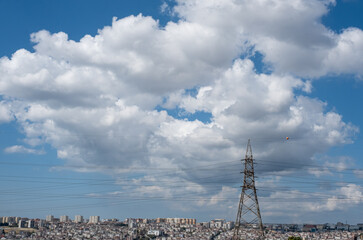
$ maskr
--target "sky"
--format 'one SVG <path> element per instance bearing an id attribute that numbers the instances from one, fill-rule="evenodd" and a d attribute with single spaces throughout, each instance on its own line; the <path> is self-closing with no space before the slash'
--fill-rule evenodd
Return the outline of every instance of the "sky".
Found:
<path id="1" fill-rule="evenodd" d="M 248 139 L 250 139 L 255 160 L 256 184 L 263 222 L 275 223 L 306 223 L 347 222 L 353 224 L 362 222 L 363 196 L 363 139 L 360 131 L 363 118 L 360 104 L 363 99 L 363 31 L 362 2 L 357 0 L 197 0 L 106 0 L 62 0 L 0 0 L 0 160 L 1 176 L 0 215 L 43 218 L 47 215 L 90 216 L 98 215 L 102 218 L 128 218 L 186 217 L 204 221 L 216 218 L 235 220 L 243 176 L 240 173 Z"/>

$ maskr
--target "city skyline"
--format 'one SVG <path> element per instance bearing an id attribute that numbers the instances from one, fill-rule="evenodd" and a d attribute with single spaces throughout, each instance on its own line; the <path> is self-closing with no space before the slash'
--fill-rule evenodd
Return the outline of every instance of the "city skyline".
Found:
<path id="1" fill-rule="evenodd" d="M 0 26 L 3 32 L 0 42 L 0 151 L 1 182 L 0 213 L 5 216 L 25 215 L 39 219 L 49 214 L 63 216 L 103 216 L 107 218 L 129 218 L 186 217 L 201 221 L 219 218 L 235 221 L 243 178 L 242 173 L 247 142 L 250 138 L 255 161 L 256 186 L 263 222 L 289 223 L 362 222 L 363 196 L 363 138 L 360 132 L 363 120 L 360 104 L 363 100 L 363 31 L 362 2 L 353 0 L 281 0 L 248 2 L 243 0 L 178 0 L 100 1 L 96 0 L 62 1 L 0 1 Z"/>
<path id="2" fill-rule="evenodd" d="M 0 225 L 0 236 L 6 239 L 22 238 L 23 239 L 59 239 L 70 238 L 74 239 L 81 238 L 94 239 L 107 237 L 114 239 L 129 239 L 150 238 L 159 240 L 188 239 L 235 239 L 233 234 L 234 230 L 234 223 L 223 219 L 216 219 L 205 222 L 196 223 L 195 219 L 166 218 L 146 219 L 125 219 L 123 222 L 116 219 L 106 219 L 99 222 L 78 223 L 69 221 L 67 222 L 60 222 L 58 218 L 51 221 L 45 221 L 41 219 L 32 219 L 20 218 L 18 226 L 14 223 L 14 219 L 6 218 L 5 221 L 10 224 Z M 294 236 L 298 239 L 304 239 L 308 238 L 317 239 L 363 239 L 363 224 L 351 225 L 339 222 L 336 224 L 264 224 L 265 239 L 273 240 L 278 239 L 286 239 Z M 260 231 L 254 228 L 243 228 L 240 232 L 240 239 L 260 239 Z M 4 223 L 4 218 L 0 217 L 0 223 Z"/>
<path id="3" fill-rule="evenodd" d="M 56 216 L 54 215 L 47 215 L 42 218 L 31 218 L 23 216 L 0 216 L 0 223 L 8 223 L 19 224 L 20 220 L 24 221 L 33 220 L 41 220 L 46 222 L 63 223 L 69 222 L 80 223 L 85 223 L 94 224 L 104 222 L 124 222 L 133 221 L 137 223 L 140 222 L 144 223 L 148 222 L 163 223 L 167 223 L 186 224 L 191 225 L 202 224 L 208 222 L 229 222 L 235 224 L 235 222 L 230 220 L 221 218 L 209 219 L 205 221 L 198 221 L 198 219 L 185 217 L 167 217 L 145 218 L 140 217 L 134 218 L 130 217 L 118 218 L 117 217 L 111 218 L 104 218 L 101 216 L 90 216 L 87 218 L 81 215 L 74 215 L 73 218 L 67 215 Z M 263 223 L 264 226 L 269 225 L 333 225 L 340 225 L 359 226 L 363 227 L 363 222 L 351 223 L 339 221 L 337 222 L 326 222 L 322 223 L 310 222 L 299 223 L 267 222 Z M 258 228 L 254 228 L 258 231 Z M 258 224 L 253 224 L 256 226 Z"/>

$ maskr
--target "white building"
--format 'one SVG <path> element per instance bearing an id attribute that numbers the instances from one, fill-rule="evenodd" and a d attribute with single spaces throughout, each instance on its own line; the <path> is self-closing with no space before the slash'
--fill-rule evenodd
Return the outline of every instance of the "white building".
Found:
<path id="1" fill-rule="evenodd" d="M 20 220 L 18 226 L 20 228 L 24 228 L 28 225 L 26 225 L 26 221 L 24 220 Z"/>
<path id="2" fill-rule="evenodd" d="M 68 222 L 69 221 L 69 217 L 65 215 L 60 217 L 60 222 Z"/>
<path id="3" fill-rule="evenodd" d="M 84 222 L 83 216 L 79 215 L 76 215 L 75 218 L 74 222 L 79 223 L 83 223 L 83 220 Z"/>
<path id="4" fill-rule="evenodd" d="M 222 228 L 224 223 L 225 223 L 225 219 L 214 219 L 216 220 L 211 220 L 210 223 L 210 227 L 213 228 Z"/>
<path id="5" fill-rule="evenodd" d="M 128 222 L 128 227 L 131 229 L 137 226 L 137 223 L 135 222 L 133 221 L 135 220 L 129 219 Z"/>
<path id="6" fill-rule="evenodd" d="M 159 230 L 149 230 L 147 233 L 147 235 L 154 236 L 160 236 L 161 235 L 161 231 Z"/>
<path id="7" fill-rule="evenodd" d="M 100 216 L 90 216 L 89 223 L 99 223 L 100 220 Z"/>
<path id="8" fill-rule="evenodd" d="M 47 215 L 46 218 L 47 223 L 48 222 L 52 222 L 54 220 L 54 216 L 52 215 Z"/>
<path id="9" fill-rule="evenodd" d="M 30 228 L 34 228 L 35 222 L 35 221 L 31 219 L 32 220 L 28 220 L 27 223 L 27 227 Z"/>
<path id="10" fill-rule="evenodd" d="M 223 228 L 228 230 L 232 230 L 230 229 L 234 228 L 234 222 L 229 221 L 224 223 L 223 224 Z"/>

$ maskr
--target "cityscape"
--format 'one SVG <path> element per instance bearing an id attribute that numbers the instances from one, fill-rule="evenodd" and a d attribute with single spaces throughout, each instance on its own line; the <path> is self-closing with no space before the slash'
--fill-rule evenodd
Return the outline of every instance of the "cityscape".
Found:
<path id="1" fill-rule="evenodd" d="M 41 240 L 50 239 L 73 239 L 77 240 L 84 239 L 107 239 L 112 240 L 123 239 L 127 240 L 140 239 L 154 239 L 163 240 L 186 239 L 194 240 L 229 239 L 233 239 L 234 222 L 223 219 L 216 219 L 205 222 L 199 222 L 195 219 L 183 218 L 158 218 L 154 219 L 132 218 L 127 218 L 123 221 L 116 218 L 108 219 L 101 219 L 100 216 L 91 216 L 87 219 L 80 215 L 75 215 L 73 220 L 65 215 L 57 218 L 52 215 L 47 215 L 45 219 L 33 219 L 18 217 L 1 217 L 0 239 L 37 239 Z M 264 224 L 264 230 L 265 234 L 264 239 L 268 240 L 289 239 L 293 237 L 306 240 L 321 239 L 333 240 L 337 239 L 348 240 L 363 239 L 363 223 L 352 225 L 339 222 L 334 224 L 330 223 L 322 224 Z M 242 230 L 239 239 L 260 239 L 258 227 L 257 225 Z"/>

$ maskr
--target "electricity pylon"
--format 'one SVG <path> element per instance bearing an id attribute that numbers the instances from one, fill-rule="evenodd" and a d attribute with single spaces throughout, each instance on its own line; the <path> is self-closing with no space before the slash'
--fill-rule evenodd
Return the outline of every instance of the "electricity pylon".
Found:
<path id="1" fill-rule="evenodd" d="M 244 174 L 244 179 L 239 204 L 235 226 L 234 232 L 233 239 L 240 239 L 240 229 L 243 227 L 258 227 L 260 231 L 260 239 L 264 239 L 264 234 L 262 220 L 260 212 L 256 190 L 255 186 L 254 165 L 254 161 L 252 153 L 252 149 L 250 139 L 248 141 L 245 159 L 240 160 L 244 162 L 244 172 L 240 172 Z"/>

